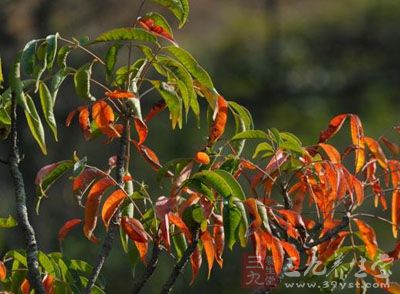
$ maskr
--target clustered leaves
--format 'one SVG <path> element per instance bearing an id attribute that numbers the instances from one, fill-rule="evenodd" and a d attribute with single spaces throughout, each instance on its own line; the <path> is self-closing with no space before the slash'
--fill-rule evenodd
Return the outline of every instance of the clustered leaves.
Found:
<path id="1" fill-rule="evenodd" d="M 0 126 L 8 129 L 11 95 L 16 95 L 18 103 L 24 110 L 29 128 L 42 151 L 46 155 L 45 133 L 33 94 L 38 94 L 43 117 L 57 141 L 57 128 L 54 108 L 59 88 L 66 78 L 72 77 L 77 95 L 83 104 L 70 112 L 66 120 L 66 126 L 71 126 L 76 116 L 85 140 L 91 141 L 98 137 L 105 138 L 105 144 L 119 138 L 132 146 L 131 153 L 124 155 L 123 180 L 119 181 L 111 175 L 118 165 L 118 156 L 111 157 L 105 170 L 89 165 L 86 158 L 74 158 L 50 164 L 39 170 L 35 182 L 37 189 L 37 209 L 51 186 L 66 173 L 70 174 L 73 198 L 80 208 L 76 210 L 77 217 L 64 223 L 58 233 L 60 247 L 72 229 L 81 227 L 84 236 L 93 243 L 99 243 L 98 232 L 103 228 L 107 232 L 114 223 L 119 227 L 121 245 L 134 266 L 139 259 L 147 267 L 150 244 L 174 255 L 178 263 L 192 243 L 196 246 L 190 257 L 193 283 L 198 275 L 205 255 L 209 278 L 215 263 L 222 268 L 224 251 L 238 245 L 246 248 L 250 242 L 261 266 L 265 267 L 267 255 L 273 256 L 274 273 L 280 278 L 287 272 L 300 271 L 316 261 L 329 268 L 334 266 L 335 257 L 344 253 L 348 272 L 357 271 L 363 258 L 367 258 L 366 272 L 380 284 L 387 282 L 375 277 L 376 270 L 388 272 L 400 255 L 400 241 L 390 253 L 380 249 L 374 229 L 366 218 L 375 216 L 362 212 L 373 197 L 376 211 L 391 209 L 391 219 L 378 218 L 388 223 L 396 240 L 400 221 L 400 174 L 399 147 L 384 136 L 377 140 L 365 135 L 360 119 L 356 114 L 341 114 L 331 120 L 315 145 L 306 146 L 293 134 L 275 129 L 255 130 L 250 112 L 238 103 L 225 99 L 215 88 L 209 75 L 189 53 L 179 46 L 166 19 L 162 15 L 152 12 L 140 17 L 129 27 L 113 29 L 101 34 L 91 42 L 87 40 L 65 39 L 57 33 L 28 43 L 16 60 L 10 76 L 10 87 L 3 91 L 0 98 Z M 177 158 L 164 163 L 148 145 L 154 146 L 159 142 L 147 142 L 148 134 L 151 130 L 150 122 L 168 109 L 172 129 L 182 128 L 191 111 L 199 121 L 202 107 L 207 107 L 209 122 L 209 135 L 192 158 Z M 79 293 L 88 282 L 91 266 L 82 261 L 71 260 L 59 253 L 39 253 L 44 286 L 50 294 L 55 288 L 68 293 Z M 29 293 L 29 283 L 26 277 L 26 258 L 23 251 L 9 251 L 0 263 L 0 280 L 6 290 Z M 147 186 L 129 170 L 129 157 L 140 155 L 153 171 L 158 180 L 166 182 L 155 195 L 150 193 Z M 189 8 L 188 1 L 153 0 L 169 9 L 183 26 L 187 19 Z M 341 150 L 329 142 L 340 131 L 346 120 L 350 121 L 350 146 Z M 83 49 L 91 60 L 75 69 L 68 63 L 68 57 L 73 51 Z M 154 89 L 159 96 L 150 109 L 142 110 L 142 99 Z M 126 65 L 116 68 L 122 50 L 135 51 L 134 58 Z M 251 160 L 242 154 L 247 141 L 257 141 Z M 93 46 L 104 44 L 108 49 L 104 59 L 96 55 Z M 92 73 L 95 68 L 104 72 L 104 81 L 95 80 Z M 399 293 L 398 287 L 390 281 L 389 293 Z M 100 278 L 94 290 L 102 293 L 104 287 Z M 15 222 L 1 220 L 1 227 L 11 227 Z M 381 143 L 392 153 L 392 160 L 385 155 Z M 100 87 L 101 95 L 94 95 L 93 86 Z M 391 194 L 391 205 L 387 203 L 387 194 Z M 8 261 L 11 265 L 9 274 L 5 265 Z M 103 226 L 98 225 L 100 215 Z M 327 279 L 337 279 L 332 274 Z"/>

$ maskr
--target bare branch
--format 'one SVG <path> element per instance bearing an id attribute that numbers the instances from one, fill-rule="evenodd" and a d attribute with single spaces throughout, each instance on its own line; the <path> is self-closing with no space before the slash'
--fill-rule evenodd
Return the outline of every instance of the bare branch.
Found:
<path id="1" fill-rule="evenodd" d="M 15 93 L 12 93 L 11 129 L 11 143 L 12 141 L 11 151 L 9 159 L 9 168 L 15 190 L 16 204 L 17 217 L 25 238 L 25 242 L 28 268 L 28 279 L 32 287 L 35 291 L 35 293 L 43 294 L 45 293 L 41 278 L 38 259 L 38 248 L 34 230 L 29 221 L 26 200 L 26 194 L 23 176 L 19 168 L 20 158 L 20 153 L 18 144 L 17 121 L 17 106 Z"/>

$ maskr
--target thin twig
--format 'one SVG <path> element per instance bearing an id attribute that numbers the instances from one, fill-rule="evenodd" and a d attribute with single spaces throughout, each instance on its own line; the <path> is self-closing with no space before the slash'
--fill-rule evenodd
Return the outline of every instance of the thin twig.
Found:
<path id="1" fill-rule="evenodd" d="M 93 288 L 102 269 L 106 259 L 111 251 L 116 232 L 119 226 L 118 220 L 120 213 L 120 209 L 118 209 L 112 218 L 100 252 L 97 258 L 96 265 L 94 266 L 86 288 L 85 293 L 90 294 L 92 289 Z M 123 135 L 120 140 L 120 146 L 119 153 L 117 157 L 116 178 L 117 182 L 122 186 L 125 173 L 125 162 L 126 158 L 127 146 L 130 142 L 126 139 L 129 137 L 130 128 L 129 119 L 125 118 L 124 130 Z"/>
<path id="2" fill-rule="evenodd" d="M 161 294 L 168 294 L 172 289 L 172 288 L 176 281 L 179 275 L 181 274 L 190 258 L 194 252 L 197 246 L 199 239 L 199 231 L 197 230 L 194 235 L 192 243 L 188 246 L 180 260 L 175 266 L 170 275 L 167 281 L 163 286 L 161 292 Z"/>
<path id="3" fill-rule="evenodd" d="M 72 45 L 74 45 L 78 48 L 84 51 L 93 57 L 99 62 L 104 65 L 105 65 L 105 62 L 98 56 L 86 48 L 82 46 L 78 43 L 73 41 L 71 41 L 62 37 L 59 37 L 59 39 L 63 41 Z"/>
<path id="4" fill-rule="evenodd" d="M 28 270 L 28 279 L 32 287 L 35 291 L 35 293 L 43 294 L 45 293 L 41 278 L 38 259 L 38 248 L 34 230 L 29 221 L 26 200 L 26 194 L 23 176 L 19 168 L 20 158 L 20 152 L 18 144 L 17 119 L 17 106 L 15 93 L 12 93 L 11 130 L 11 140 L 12 144 L 11 149 L 11 153 L 9 159 L 9 168 L 11 176 L 12 176 L 16 199 L 16 208 L 18 221 L 22 229 L 25 239 Z"/>

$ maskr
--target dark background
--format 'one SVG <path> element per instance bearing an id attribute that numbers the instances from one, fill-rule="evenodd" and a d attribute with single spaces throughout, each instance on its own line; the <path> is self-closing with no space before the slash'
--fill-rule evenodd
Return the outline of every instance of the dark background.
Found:
<path id="1" fill-rule="evenodd" d="M 400 0 L 325 0 L 263 0 L 192 0 L 189 22 L 183 29 L 175 32 L 175 37 L 181 46 L 189 50 L 210 73 L 218 90 L 229 100 L 234 100 L 248 107 L 254 117 L 256 127 L 263 130 L 272 127 L 295 133 L 306 145 L 316 142 L 320 131 L 326 127 L 330 118 L 339 113 L 355 113 L 360 116 L 367 134 L 375 137 L 385 134 L 400 143 L 390 128 L 399 122 L 398 113 L 400 102 Z M 17 51 L 28 41 L 58 31 L 64 37 L 94 36 L 109 28 L 132 25 L 140 1 L 50 0 L 0 0 L 0 52 L 6 70 Z M 34 176 L 38 169 L 45 164 L 71 157 L 74 149 L 82 156 L 88 155 L 90 163 L 105 167 L 109 156 L 114 155 L 117 144 L 101 145 L 100 141 L 85 143 L 76 125 L 67 129 L 63 124 L 67 113 L 81 102 L 75 96 L 70 81 L 60 91 L 57 106 L 60 140 L 54 144 L 48 132 L 49 156 L 42 156 L 30 136 L 26 125 L 21 125 L 25 158 L 22 164 L 30 197 L 33 203 Z M 37 232 L 40 248 L 46 252 L 59 250 L 55 234 L 66 219 L 81 217 L 81 212 L 72 199 L 70 183 L 65 179 L 51 189 L 48 199 L 43 202 L 39 217 L 31 213 Z M 163 162 L 176 157 L 191 156 L 203 142 L 207 130 L 193 130 L 194 122 L 190 119 L 186 130 L 170 131 L 167 115 L 163 115 L 160 119 L 150 125 L 149 145 L 155 150 Z M 233 252 L 226 252 L 224 270 L 214 267 L 211 279 L 207 281 L 205 266 L 196 282 L 189 289 L 190 269 L 177 283 L 175 292 L 246 293 L 240 286 L 240 249 Z M 112 293 L 130 293 L 132 281 L 129 263 L 116 247 L 106 264 L 105 274 L 108 278 L 107 292 Z M 67 238 L 64 247 L 67 257 L 93 261 L 100 247 L 90 244 L 77 229 Z M 12 189 L 7 171 L 3 165 L 0 171 L 0 216 L 15 215 Z M 164 254 L 161 264 L 143 293 L 157 293 L 170 270 L 172 259 Z M 152 195 L 156 198 L 164 193 L 151 179 L 154 174 L 139 158 L 134 158 L 131 173 L 138 179 L 149 179 Z M 18 229 L 0 232 L 0 256 L 9 249 L 24 246 Z M 388 251 L 394 243 L 389 226 L 376 222 L 379 243 Z M 85 54 L 77 54 L 72 57 L 73 62 L 84 62 Z M 3 157 L 7 154 L 6 143 L 0 142 L 0 151 Z M 348 134 L 346 130 L 337 142 L 348 143 Z M 147 3 L 144 12 L 156 7 Z M 149 95 L 149 100 L 155 101 L 156 97 Z M 378 212 L 387 217 L 390 212 Z M 292 292 L 281 288 L 282 293 Z"/>

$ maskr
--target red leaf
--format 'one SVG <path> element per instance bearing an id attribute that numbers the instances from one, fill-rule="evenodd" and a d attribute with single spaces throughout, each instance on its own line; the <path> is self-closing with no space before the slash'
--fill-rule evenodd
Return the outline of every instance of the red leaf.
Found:
<path id="1" fill-rule="evenodd" d="M 291 210 L 284 210 L 282 209 L 277 211 L 288 221 L 295 227 L 301 227 L 305 229 L 305 225 L 303 220 L 300 214 L 295 211 Z"/>
<path id="2" fill-rule="evenodd" d="M 127 196 L 125 192 L 123 190 L 119 189 L 115 191 L 106 199 L 106 200 L 103 205 L 102 212 L 102 220 L 107 230 L 111 219 L 114 215 L 124 200 Z"/>
<path id="3" fill-rule="evenodd" d="M 143 263 L 143 264 L 147 265 L 146 256 L 147 256 L 148 248 L 148 242 L 142 242 L 134 241 L 135 245 L 136 246 L 139 253 L 139 255 Z"/>
<path id="4" fill-rule="evenodd" d="M 329 125 L 327 129 L 320 133 L 319 143 L 324 143 L 339 131 L 343 124 L 347 116 L 347 114 L 342 114 L 333 118 L 329 123 Z"/>
<path id="5" fill-rule="evenodd" d="M 90 137 L 91 131 L 90 127 L 89 112 L 88 107 L 81 107 L 78 109 L 79 113 L 79 123 L 82 131 L 86 140 L 88 140 Z"/>
<path id="6" fill-rule="evenodd" d="M 111 92 L 106 92 L 105 95 L 110 98 L 113 99 L 120 99 L 135 98 L 135 95 L 131 92 L 127 91 L 115 90 Z"/>
<path id="7" fill-rule="evenodd" d="M 202 262 L 202 258 L 201 253 L 198 247 L 199 246 L 197 246 L 190 258 L 190 261 L 192 269 L 192 278 L 190 284 L 191 286 L 195 280 L 199 272 Z"/>
<path id="8" fill-rule="evenodd" d="M 389 140 L 389 139 L 384 136 L 381 136 L 379 140 L 383 142 L 393 155 L 396 156 L 400 154 L 400 147 L 396 144 L 390 141 Z"/>
<path id="9" fill-rule="evenodd" d="M 341 158 L 340 154 L 335 147 L 329 144 L 321 143 L 319 145 L 324 151 L 328 156 L 331 162 L 334 163 L 339 163 L 341 162 Z"/>
<path id="10" fill-rule="evenodd" d="M 375 258 L 378 251 L 378 249 L 375 231 L 368 225 L 366 224 L 362 221 L 358 219 L 355 218 L 353 219 L 357 225 L 359 229 L 361 238 L 365 244 L 367 253 L 370 258 L 373 259 Z"/>
<path id="11" fill-rule="evenodd" d="M 149 112 L 146 116 L 144 120 L 146 122 L 150 121 L 154 116 L 163 111 L 166 107 L 167 106 L 165 101 L 164 100 L 160 100 L 152 106 L 150 111 Z"/>
<path id="12" fill-rule="evenodd" d="M 155 171 L 158 171 L 161 167 L 161 165 L 157 156 L 150 148 L 144 145 L 140 145 L 136 142 L 132 140 L 132 141 L 139 152 L 142 156 L 150 165 Z"/>
<path id="13" fill-rule="evenodd" d="M 227 120 L 228 112 L 228 104 L 226 100 L 221 96 L 219 96 L 217 101 L 218 107 L 217 114 L 215 119 L 212 124 L 210 129 L 208 142 L 208 146 L 212 146 L 223 134 L 224 133 Z"/>
<path id="14" fill-rule="evenodd" d="M 206 255 L 208 266 L 208 278 L 210 278 L 210 276 L 214 261 L 215 257 L 215 253 L 213 239 L 209 232 L 207 230 L 203 232 L 202 231 L 200 238 L 202 242 L 204 250 Z"/>
<path id="15" fill-rule="evenodd" d="M 71 111 L 68 115 L 66 119 L 65 125 L 67 126 L 65 127 L 69 127 L 72 121 L 72 120 L 77 112 L 79 110 L 75 109 Z"/>
<path id="16" fill-rule="evenodd" d="M 35 185 L 40 185 L 45 177 L 49 174 L 55 169 L 62 163 L 67 162 L 65 161 L 60 161 L 62 162 L 58 162 L 51 164 L 47 165 L 41 168 L 38 172 L 35 178 Z"/>
<path id="17" fill-rule="evenodd" d="M 64 223 L 64 224 L 60 229 L 58 233 L 58 239 L 59 241 L 63 241 L 71 230 L 76 226 L 82 222 L 82 220 L 80 219 L 71 219 Z"/>
<path id="18" fill-rule="evenodd" d="M 147 137 L 148 133 L 148 129 L 146 125 L 143 121 L 138 118 L 134 118 L 134 120 L 135 128 L 138 134 L 139 138 L 138 145 L 140 145 L 144 143 Z"/>
<path id="19" fill-rule="evenodd" d="M 254 198 L 249 198 L 245 200 L 246 207 L 247 205 L 249 212 L 249 214 L 252 216 L 253 220 L 250 226 L 251 227 L 251 231 L 250 234 L 253 232 L 257 231 L 261 226 L 262 222 L 262 220 L 259 214 L 257 206 L 257 200 Z"/>
<path id="20" fill-rule="evenodd" d="M 149 31 L 153 33 L 158 36 L 165 38 L 170 41 L 171 41 L 175 44 L 174 40 L 172 36 L 169 31 L 160 25 L 157 25 L 154 20 L 151 17 L 147 16 L 138 19 L 138 22 L 144 29 Z"/>
<path id="21" fill-rule="evenodd" d="M 355 172 L 357 173 L 361 170 L 365 163 L 365 147 L 363 139 L 364 135 L 363 127 L 359 118 L 357 115 L 350 115 L 350 123 L 352 142 L 356 147 L 355 152 Z"/>
<path id="22" fill-rule="evenodd" d="M 46 274 L 43 279 L 42 281 L 44 289 L 45 289 L 45 294 L 54 294 L 55 288 L 55 287 L 54 283 L 55 279 L 52 275 Z"/>
<path id="23" fill-rule="evenodd" d="M 288 242 L 282 241 L 281 240 L 281 244 L 283 248 L 289 257 L 290 257 L 293 264 L 293 270 L 297 270 L 299 268 L 300 264 L 300 256 L 299 252 L 294 245 Z"/>
<path id="24" fill-rule="evenodd" d="M 222 216 L 218 215 L 214 215 L 214 221 L 213 234 L 215 249 L 215 258 L 217 262 L 222 269 L 223 265 L 223 260 L 222 255 L 224 250 L 225 240 L 224 228 L 223 225 Z"/>
<path id="25" fill-rule="evenodd" d="M 284 258 L 284 251 L 281 243 L 279 239 L 273 236 L 272 239 L 271 250 L 272 248 L 272 255 L 274 263 L 274 268 L 276 275 L 278 275 L 279 276 L 282 270 Z"/>
<path id="26" fill-rule="evenodd" d="M 168 217 L 170 222 L 180 229 L 182 231 L 189 242 L 191 244 L 192 236 L 189 229 L 188 228 L 181 218 L 177 215 L 172 213 L 173 212 L 169 212 Z"/>
<path id="27" fill-rule="evenodd" d="M 93 242 L 96 242 L 96 238 L 93 234 L 95 227 L 96 229 L 98 208 L 101 198 L 106 189 L 116 184 L 110 177 L 106 176 L 101 179 L 94 184 L 89 191 L 85 206 L 85 211 L 84 226 L 83 230 L 86 237 Z"/>
<path id="28" fill-rule="evenodd" d="M 106 102 L 102 100 L 94 103 L 92 107 L 92 117 L 96 124 L 99 128 L 106 127 L 115 121 L 115 116 L 112 107 L 109 106 L 107 102 Z"/>
<path id="29" fill-rule="evenodd" d="M 94 168 L 88 167 L 86 167 L 82 173 L 77 177 L 73 180 L 73 185 L 72 189 L 74 194 L 81 194 L 85 192 L 85 191 L 95 179 L 99 177 L 105 175 L 99 170 Z"/>
<path id="30" fill-rule="evenodd" d="M 0 262 L 0 281 L 4 281 L 6 278 L 7 274 L 7 270 L 5 265 L 1 260 Z"/>
<path id="31" fill-rule="evenodd" d="M 387 168 L 387 161 L 386 157 L 383 152 L 378 142 L 372 138 L 368 137 L 364 137 L 364 139 L 363 139 L 365 143 L 373 155 L 377 160 L 379 164 L 382 168 L 386 170 Z"/>
<path id="32" fill-rule="evenodd" d="M 21 285 L 20 284 L 20 289 L 22 293 L 23 294 L 29 294 L 30 292 L 30 284 L 28 280 L 28 279 L 25 278 Z"/>
<path id="33" fill-rule="evenodd" d="M 120 126 L 119 124 L 115 125 L 110 125 L 112 124 L 105 126 L 99 128 L 100 131 L 109 138 L 111 139 L 116 138 L 120 138 L 123 128 L 117 128 Z"/>
<path id="34" fill-rule="evenodd" d="M 132 241 L 141 242 L 139 243 L 144 243 L 148 241 L 148 237 L 146 232 L 142 224 L 137 219 L 124 216 L 121 220 L 121 226 L 124 231 Z"/>
<path id="35" fill-rule="evenodd" d="M 274 172 L 279 170 L 282 165 L 286 162 L 289 157 L 289 154 L 285 153 L 280 148 L 272 157 L 270 161 L 264 170 L 265 173 L 270 174 L 274 173 Z"/>

